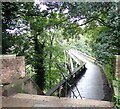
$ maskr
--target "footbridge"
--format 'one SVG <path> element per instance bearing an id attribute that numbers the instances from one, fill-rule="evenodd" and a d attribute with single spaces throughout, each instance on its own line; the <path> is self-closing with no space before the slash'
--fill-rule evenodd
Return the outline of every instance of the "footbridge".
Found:
<path id="1" fill-rule="evenodd" d="M 55 108 L 62 107 L 80 107 L 84 109 L 85 108 L 91 108 L 93 109 L 97 107 L 97 108 L 114 109 L 114 103 L 104 99 L 102 99 L 106 97 L 102 95 L 101 94 L 104 94 L 104 91 L 98 90 L 102 87 L 97 87 L 99 86 L 97 85 L 102 86 L 102 82 L 100 75 L 98 70 L 98 74 L 96 74 L 97 78 L 97 79 L 90 78 L 92 77 L 90 76 L 88 77 L 85 75 L 87 70 L 89 69 L 87 65 L 88 65 L 88 61 L 92 61 L 95 60 L 90 57 L 83 55 L 85 54 L 80 54 L 80 52 L 72 49 L 67 51 L 66 50 L 67 60 L 68 63 L 65 63 L 66 67 L 67 69 L 68 67 L 68 76 L 64 75 L 64 72 L 62 72 L 62 65 L 57 63 L 56 64 L 59 69 L 60 69 L 62 78 L 60 81 L 60 82 L 50 89 L 44 94 L 40 93 L 40 95 L 36 95 L 39 90 L 37 87 L 37 92 L 33 90 L 29 93 L 27 93 L 27 91 L 29 92 L 29 90 L 26 91 L 26 87 L 22 88 L 24 87 L 22 86 L 26 84 L 26 77 L 19 78 L 24 82 L 24 84 L 20 82 L 18 83 L 14 81 L 14 84 L 10 85 L 11 86 L 8 90 L 7 87 L 8 86 L 0 86 L 2 87 L 6 87 L 5 90 L 3 89 L 4 92 L 10 91 L 21 85 L 21 87 L 22 91 L 18 90 L 20 91 L 13 90 L 16 92 L 10 94 L 6 96 L 3 95 L 2 98 L 2 106 L 1 106 L 3 109 L 9 107 L 20 107 L 25 108 L 23 107 L 28 107 L 28 109 L 32 107 L 39 107 L 43 108 L 48 107 L 57 107 Z M 80 79 L 84 83 L 85 80 L 80 77 L 88 78 L 87 79 L 89 80 L 85 82 L 88 83 L 92 80 L 93 87 L 88 86 L 92 83 L 88 84 L 85 84 L 86 90 L 85 89 L 81 87 L 77 83 Z M 30 81 L 32 79 L 29 79 L 29 85 L 26 86 L 30 88 L 28 89 L 31 89 L 31 83 L 33 88 L 36 86 L 35 83 L 34 83 Z M 58 92 L 58 95 L 56 96 L 51 96 L 56 92 Z M 89 72 L 89 74 L 93 76 L 94 74 Z M 96 91 L 93 86 L 94 86 L 98 89 Z M 92 87 L 95 90 L 90 91 Z M 99 97 L 101 99 L 95 99 Z M 93 66 L 91 66 L 95 68 L 97 67 Z M 96 84 L 100 82 L 101 82 L 100 84 Z M 81 89 L 84 91 L 83 93 L 81 90 Z M 96 96 L 93 96 L 94 93 Z M 97 96 L 97 94 L 100 94 L 100 95 Z M 87 57 L 86 58 L 86 59 L 83 58 Z M 88 90 L 88 92 L 85 91 Z"/>

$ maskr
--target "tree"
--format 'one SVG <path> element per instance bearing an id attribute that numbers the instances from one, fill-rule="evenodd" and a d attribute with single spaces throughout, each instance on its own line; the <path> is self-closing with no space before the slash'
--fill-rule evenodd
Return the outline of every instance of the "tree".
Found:
<path id="1" fill-rule="evenodd" d="M 15 24 L 11 21 L 17 17 L 16 14 L 16 13 L 18 10 L 19 9 L 17 3 L 3 2 L 2 5 L 2 52 L 3 54 L 7 53 L 8 49 L 8 48 L 12 46 L 12 44 L 9 40 L 10 36 L 6 31 L 6 29 L 7 29 L 11 28 L 9 27 L 14 28 Z"/>
<path id="2" fill-rule="evenodd" d="M 3 38 L 3 53 L 15 53 L 18 55 L 24 55 L 26 58 L 27 65 L 30 65 L 35 71 L 35 79 L 40 88 L 44 90 L 44 87 L 51 88 L 55 83 L 59 81 L 60 77 L 59 76 L 59 69 L 55 65 L 56 62 L 60 62 L 64 63 L 65 58 L 64 57 L 64 50 L 72 47 L 73 46 L 79 47 L 80 50 L 92 55 L 98 59 L 102 64 L 110 62 L 111 65 L 113 65 L 113 57 L 119 50 L 118 38 L 119 32 L 119 12 L 117 7 L 117 3 L 106 2 L 96 3 L 98 2 L 89 3 L 81 2 L 83 3 L 75 2 L 70 3 L 66 2 L 42 2 L 38 4 L 34 5 L 34 3 L 24 3 L 3 3 L 2 6 L 3 10 L 2 14 L 4 18 L 2 22 L 3 26 L 3 32 L 2 30 Z M 11 30 L 16 31 L 12 34 L 10 34 Z M 42 9 L 41 5 L 47 8 Z M 9 9 L 9 14 L 8 11 L 8 7 Z M 78 22 L 82 21 L 82 23 Z M 66 40 L 66 44 L 64 43 Z"/>

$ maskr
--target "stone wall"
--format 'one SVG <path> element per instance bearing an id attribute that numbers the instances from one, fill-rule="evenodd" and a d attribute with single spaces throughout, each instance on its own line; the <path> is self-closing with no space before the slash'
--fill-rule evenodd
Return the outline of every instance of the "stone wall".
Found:
<path id="1" fill-rule="evenodd" d="M 17 57 L 13 55 L 3 55 L 0 57 L 0 61 L 3 63 L 0 64 L 1 72 L 0 76 L 1 78 L 2 84 L 7 84 L 12 82 L 21 77 L 24 77 L 25 75 L 25 60 L 24 56 L 19 56 Z"/>
<path id="2" fill-rule="evenodd" d="M 23 78 L 17 79 L 17 80 L 10 84 L 6 85 L 3 86 L 1 92 L 2 90 L 1 94 L 2 92 L 2 96 L 11 96 L 17 93 L 21 93 L 32 94 L 38 95 L 37 94 L 41 95 L 45 95 L 44 94 L 39 88 L 35 82 L 33 81 L 31 77 L 26 76 Z"/>
<path id="3" fill-rule="evenodd" d="M 25 75 L 25 60 L 24 56 L 17 56 L 17 57 L 14 55 L 5 55 L 3 56 L 4 55 L 0 56 L 0 60 L 2 63 L 0 64 L 1 72 L 0 76 L 1 78 L 2 84 L 0 88 L 2 87 L 1 91 L 0 89 L 0 94 L 3 96 L 10 96 L 17 93 L 21 93 L 34 94 L 44 94 L 39 88 L 35 82 L 33 81 L 31 77 Z"/>

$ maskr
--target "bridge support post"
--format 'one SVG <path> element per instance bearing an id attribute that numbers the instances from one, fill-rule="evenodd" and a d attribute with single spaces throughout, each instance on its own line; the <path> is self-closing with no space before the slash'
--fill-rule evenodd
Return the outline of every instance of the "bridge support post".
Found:
<path id="1" fill-rule="evenodd" d="M 73 61 L 71 57 L 70 58 L 70 63 L 72 73 L 74 69 L 73 65 Z"/>
<path id="2" fill-rule="evenodd" d="M 65 98 L 67 95 L 67 83 L 65 83 Z"/>

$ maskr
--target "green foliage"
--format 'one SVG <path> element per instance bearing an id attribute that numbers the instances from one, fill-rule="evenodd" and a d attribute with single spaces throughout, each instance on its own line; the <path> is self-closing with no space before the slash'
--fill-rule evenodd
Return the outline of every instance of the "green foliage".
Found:
<path id="1" fill-rule="evenodd" d="M 39 3 L 46 6 L 46 9 L 42 10 L 39 4 L 35 5 L 32 3 L 22 3 L 16 2 L 18 3 L 2 3 L 2 7 L 3 11 L 2 12 L 3 18 L 2 22 L 3 30 L 2 28 L 3 44 L 3 53 L 14 53 L 18 55 L 24 55 L 26 59 L 26 69 L 28 74 L 34 77 L 38 85 L 42 89 L 46 91 L 60 81 L 61 77 L 60 76 L 60 71 L 56 64 L 56 63 L 63 64 L 65 61 L 65 55 L 64 50 L 68 50 L 72 47 L 76 48 L 83 52 L 96 58 L 99 63 L 105 66 L 106 75 L 110 81 L 111 81 L 114 70 L 114 55 L 119 54 L 120 48 L 120 38 L 118 37 L 120 33 L 119 30 L 119 21 L 120 13 L 118 10 L 118 3 L 106 2 L 101 2 L 99 3 L 95 2 L 91 3 L 85 2 L 74 2 L 70 3 L 66 2 L 51 2 Z M 6 31 L 7 29 L 16 31 L 11 35 L 10 33 Z M 67 71 L 63 68 L 63 72 L 67 75 Z M 81 25 L 78 22 L 82 20 L 84 20 Z M 63 12 L 68 9 L 68 12 Z"/>
<path id="2" fill-rule="evenodd" d="M 120 107 L 120 78 L 116 80 L 113 80 L 113 84 L 114 92 L 115 96 L 114 94 L 115 102 L 115 109 L 119 109 Z"/>
<path id="3" fill-rule="evenodd" d="M 113 73 L 111 72 L 112 70 L 111 66 L 109 64 L 105 64 L 104 67 L 105 73 L 108 80 L 109 84 L 112 84 L 113 77 Z"/>
<path id="4" fill-rule="evenodd" d="M 30 65 L 26 65 L 26 74 L 31 77 L 35 75 L 36 74 L 34 68 Z"/>

